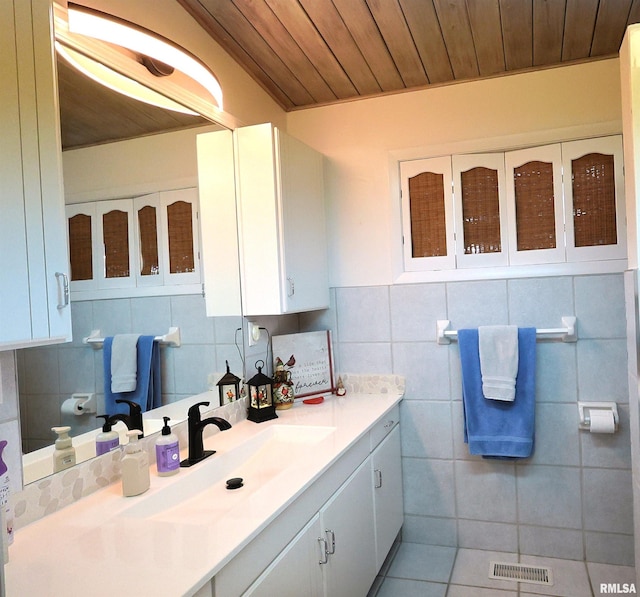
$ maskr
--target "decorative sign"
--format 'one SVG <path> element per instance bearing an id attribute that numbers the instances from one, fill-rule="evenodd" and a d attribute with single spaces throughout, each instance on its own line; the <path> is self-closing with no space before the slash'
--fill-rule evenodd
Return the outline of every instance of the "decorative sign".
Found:
<path id="1" fill-rule="evenodd" d="M 276 336 L 272 337 L 272 352 L 275 363 L 282 362 L 290 373 L 294 388 L 295 397 L 300 398 L 315 395 L 334 393 L 335 389 L 331 348 L 331 338 L 329 329 L 324 331 L 309 332 Z"/>

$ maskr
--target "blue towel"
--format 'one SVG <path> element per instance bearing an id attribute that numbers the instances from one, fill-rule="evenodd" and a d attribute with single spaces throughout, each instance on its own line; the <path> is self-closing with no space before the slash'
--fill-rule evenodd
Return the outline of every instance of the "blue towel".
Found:
<path id="1" fill-rule="evenodd" d="M 129 415 L 129 408 L 127 404 L 116 404 L 115 399 L 125 399 L 130 400 L 140 405 L 142 412 L 161 406 L 161 383 L 159 350 L 158 343 L 154 341 L 154 336 L 140 336 L 137 345 L 137 379 L 136 390 L 129 392 L 111 392 L 111 353 L 113 337 L 105 338 L 103 350 L 105 410 L 109 415 L 120 413 Z"/>
<path id="2" fill-rule="evenodd" d="M 520 328 L 518 332 L 519 362 L 516 383 L 516 394 L 514 402 L 505 402 L 485 399 L 482 390 L 482 381 L 479 354 L 478 333 L 477 329 L 462 329 L 458 331 L 458 340 L 462 370 L 463 400 L 465 425 L 464 430 L 465 443 L 468 443 L 470 454 L 501 458 L 527 458 L 532 454 L 534 442 L 536 342 L 536 328 Z"/>

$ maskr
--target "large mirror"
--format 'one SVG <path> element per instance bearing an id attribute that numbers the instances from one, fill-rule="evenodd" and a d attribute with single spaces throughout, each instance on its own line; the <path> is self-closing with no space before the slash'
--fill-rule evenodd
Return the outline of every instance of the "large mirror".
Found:
<path id="1" fill-rule="evenodd" d="M 166 287 L 143 292 L 141 296 L 122 290 L 80 301 L 72 290 L 71 307 L 74 340 L 69 344 L 17 350 L 20 407 L 24 460 L 47 462 L 25 476 L 25 484 L 53 471 L 47 470 L 55 434 L 50 427 L 68 425 L 74 438 L 102 425 L 96 415 L 105 414 L 104 395 L 103 352 L 82 342 L 92 330 L 100 330 L 102 336 L 129 333 L 160 335 L 173 326 L 181 328 L 180 348 L 161 346 L 160 353 L 163 404 L 174 406 L 169 411 L 173 424 L 186 417 L 189 398 L 208 391 L 212 407 L 219 401 L 215 383 L 228 363 L 232 371 L 242 376 L 243 358 L 241 316 L 206 317 L 203 291 L 183 293 L 179 289 Z M 200 116 L 190 116 L 166 111 L 124 97 L 89 80 L 60 60 L 58 66 L 65 194 L 67 204 L 128 198 L 197 185 L 196 135 L 202 132 L 222 130 L 222 126 Z M 96 413 L 77 415 L 68 413 L 63 405 L 74 394 L 96 394 Z M 159 415 L 145 414 L 151 424 L 146 433 L 157 431 Z M 94 444 L 88 449 L 88 456 L 94 455 Z M 229 261 L 237 261 L 237 255 L 229 254 Z M 86 451 L 78 452 L 78 459 L 82 460 Z"/>

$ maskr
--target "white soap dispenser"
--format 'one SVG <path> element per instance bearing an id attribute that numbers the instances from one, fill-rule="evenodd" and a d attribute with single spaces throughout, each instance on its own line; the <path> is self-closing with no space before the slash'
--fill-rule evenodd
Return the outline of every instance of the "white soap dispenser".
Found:
<path id="1" fill-rule="evenodd" d="M 53 473 L 72 467 L 76 464 L 76 454 L 75 449 L 72 444 L 72 439 L 68 434 L 71 428 L 67 425 L 62 427 L 52 427 L 52 429 L 58 436 L 55 442 L 55 447 L 53 455 Z"/>
<path id="2" fill-rule="evenodd" d="M 142 432 L 136 429 L 127 431 L 129 442 L 124 449 L 125 453 L 122 459 L 122 490 L 125 497 L 133 496 L 141 494 L 148 490 L 150 485 L 149 460 L 148 454 L 142 447 L 138 441 L 138 436 Z"/>

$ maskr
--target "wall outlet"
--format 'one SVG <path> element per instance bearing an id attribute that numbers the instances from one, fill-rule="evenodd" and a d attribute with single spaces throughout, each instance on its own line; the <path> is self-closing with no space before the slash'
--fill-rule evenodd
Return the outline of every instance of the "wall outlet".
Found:
<path id="1" fill-rule="evenodd" d="M 248 321 L 247 324 L 247 330 L 248 346 L 250 347 L 256 345 L 260 339 L 261 333 L 260 329 L 258 324 L 254 322 Z"/>

